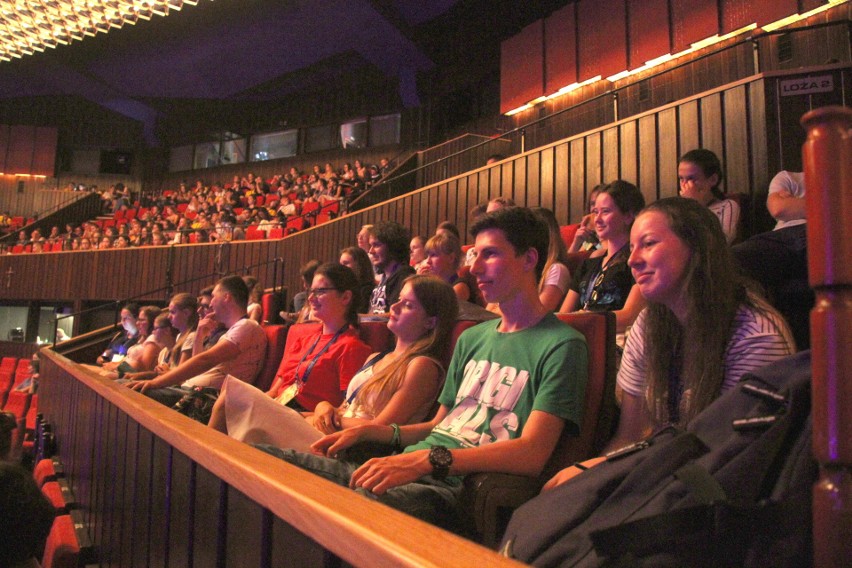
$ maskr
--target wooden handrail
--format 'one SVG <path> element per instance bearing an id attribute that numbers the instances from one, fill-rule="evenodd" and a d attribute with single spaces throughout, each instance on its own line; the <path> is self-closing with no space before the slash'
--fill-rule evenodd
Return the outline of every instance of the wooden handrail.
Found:
<path id="1" fill-rule="evenodd" d="M 514 566 L 518 564 L 474 543 L 403 514 L 257 450 L 189 419 L 139 394 L 96 375 L 55 352 L 44 350 L 42 372 L 44 387 L 40 395 L 40 405 L 44 404 L 48 423 L 57 418 L 50 415 L 50 398 L 60 393 L 57 389 L 60 381 L 72 381 L 77 387 L 91 391 L 100 401 L 97 406 L 103 411 L 99 424 L 110 429 L 109 419 L 124 420 L 123 415 L 199 465 L 289 525 L 297 529 L 337 556 L 356 566 L 469 566 L 474 563 L 484 563 L 490 566 Z M 57 442 L 64 461 L 73 461 L 76 456 L 65 456 L 61 429 Z M 111 405 L 116 411 L 106 411 Z M 94 504 L 83 503 L 84 508 Z"/>

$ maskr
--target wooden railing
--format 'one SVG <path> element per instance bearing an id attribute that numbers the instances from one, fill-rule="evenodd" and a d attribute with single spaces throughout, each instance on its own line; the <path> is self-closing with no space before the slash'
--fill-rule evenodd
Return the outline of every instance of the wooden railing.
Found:
<path id="1" fill-rule="evenodd" d="M 780 169 L 802 166 L 785 160 L 784 147 L 796 142 L 788 124 L 791 115 L 797 120 L 814 98 L 778 97 L 781 80 L 815 74 L 834 76 L 835 94 L 845 95 L 852 81 L 849 64 L 755 76 L 584 133 L 454 177 L 280 240 L 231 243 L 222 253 L 224 260 L 218 259 L 218 245 L 191 245 L 172 249 L 152 247 L 122 251 L 76 252 L 0 257 L 0 286 L 6 299 L 117 299 L 162 286 L 168 266 L 181 273 L 173 281 L 189 280 L 197 274 L 211 273 L 213 267 L 234 272 L 263 258 L 281 257 L 284 264 L 284 284 L 292 290 L 300 289 L 298 267 L 309 259 L 335 260 L 342 248 L 353 245 L 360 225 L 393 219 L 410 228 L 413 234 L 429 235 L 442 220 L 453 221 L 466 235 L 470 208 L 500 194 L 511 197 L 521 205 L 551 207 L 560 223 L 578 222 L 584 213 L 587 192 L 597 184 L 619 178 L 636 182 L 648 202 L 677 194 L 676 166 L 679 155 L 689 149 L 705 146 L 722 156 L 726 172 L 725 189 L 751 196 L 753 210 L 765 209 L 765 192 L 772 175 Z M 74 274 L 73 278 L 45 278 L 45 274 Z M 259 280 L 267 286 L 272 275 L 259 274 Z M 13 275 L 5 289 L 2 278 L 11 270 Z M 754 218 L 752 230 L 764 228 Z"/>
<path id="2" fill-rule="evenodd" d="M 102 565 L 137 566 L 330 566 L 339 558 L 355 566 L 518 566 L 492 551 L 386 507 L 203 426 L 139 394 L 84 370 L 62 355 L 46 350 L 42 355 L 39 409 L 53 429 L 67 478 L 81 506 Z"/>

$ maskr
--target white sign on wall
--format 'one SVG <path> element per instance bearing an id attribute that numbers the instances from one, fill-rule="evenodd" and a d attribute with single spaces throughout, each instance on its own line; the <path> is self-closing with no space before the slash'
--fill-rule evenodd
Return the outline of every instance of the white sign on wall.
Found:
<path id="1" fill-rule="evenodd" d="M 830 92 L 834 90 L 833 75 L 824 75 L 822 76 L 813 76 L 784 80 L 780 81 L 781 96 L 796 96 Z"/>

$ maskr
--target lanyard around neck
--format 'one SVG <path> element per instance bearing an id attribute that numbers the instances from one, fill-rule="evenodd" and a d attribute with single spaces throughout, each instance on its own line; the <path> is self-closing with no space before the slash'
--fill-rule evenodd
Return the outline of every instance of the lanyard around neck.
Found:
<path id="1" fill-rule="evenodd" d="M 321 330 L 319 335 L 309 350 L 304 353 L 296 368 L 295 377 L 295 381 L 303 384 L 307 383 L 309 377 L 315 365 L 319 359 L 342 334 L 350 326 L 346 322 L 334 335 L 331 339 L 319 352 L 311 361 L 305 371 L 301 378 L 299 375 L 299 370 L 306 359 L 315 349 L 323 335 Z"/>

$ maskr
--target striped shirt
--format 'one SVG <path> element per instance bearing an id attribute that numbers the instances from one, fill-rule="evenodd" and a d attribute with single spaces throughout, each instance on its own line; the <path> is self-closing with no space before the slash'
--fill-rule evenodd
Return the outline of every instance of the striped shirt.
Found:
<path id="1" fill-rule="evenodd" d="M 726 348 L 724 363 L 724 379 L 721 389 L 723 393 L 737 384 L 743 375 L 765 366 L 795 352 L 794 343 L 783 320 L 774 312 L 766 314 L 750 306 L 742 304 L 734 317 L 734 332 Z M 629 332 L 617 379 L 617 383 L 624 392 L 637 397 L 644 396 L 646 387 L 646 366 L 644 338 L 644 330 L 646 310 L 642 310 Z"/>
<path id="2" fill-rule="evenodd" d="M 708 207 L 719 219 L 728 244 L 732 243 L 737 235 L 741 209 L 739 205 L 736 201 L 729 199 L 712 202 Z"/>

